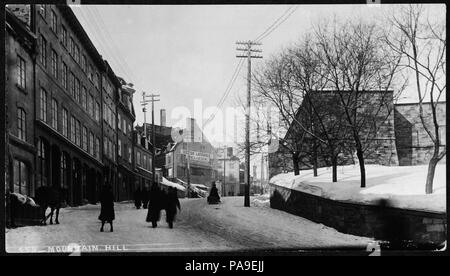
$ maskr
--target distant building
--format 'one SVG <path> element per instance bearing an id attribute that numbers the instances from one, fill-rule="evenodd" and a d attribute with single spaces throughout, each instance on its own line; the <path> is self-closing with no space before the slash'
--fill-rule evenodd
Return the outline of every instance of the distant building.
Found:
<path id="1" fill-rule="evenodd" d="M 240 161 L 238 157 L 233 154 L 233 147 L 229 147 L 225 148 L 217 148 L 217 170 L 218 174 L 217 177 L 221 182 L 221 194 L 225 196 L 235 196 L 240 194 L 239 177 L 239 167 Z"/>
<path id="2" fill-rule="evenodd" d="M 161 109 L 161 120 L 160 125 L 154 125 L 155 131 L 155 144 L 156 148 L 155 150 L 156 154 L 155 159 L 155 169 L 160 170 L 163 176 L 167 176 L 167 169 L 165 165 L 166 163 L 166 153 L 173 145 L 173 140 L 171 135 L 172 127 L 166 126 L 165 111 L 164 109 Z M 152 134 L 153 128 L 152 124 L 146 123 L 146 130 L 147 140 L 152 143 L 153 136 Z M 136 128 L 140 133 L 144 133 L 144 124 L 141 126 L 136 126 Z"/>
<path id="3" fill-rule="evenodd" d="M 141 189 L 150 189 L 152 182 L 153 177 L 152 170 L 152 153 L 151 146 L 147 139 L 148 138 L 143 137 L 141 132 L 136 129 L 133 133 L 134 160 L 133 164 L 135 175 L 136 173 L 134 189 L 140 188 Z"/>
<path id="4" fill-rule="evenodd" d="M 184 129 L 185 135 L 185 139 L 182 141 L 175 142 L 170 150 L 166 154 L 165 168 L 167 169 L 167 176 L 171 181 L 186 183 L 188 182 L 188 176 L 190 179 L 190 183 L 198 184 L 202 184 L 210 187 L 212 182 L 217 180 L 217 175 L 216 166 L 217 158 L 215 149 L 203 134 L 201 130 L 196 123 L 194 119 L 188 118 L 187 128 Z M 188 162 L 190 169 L 188 172 Z"/>

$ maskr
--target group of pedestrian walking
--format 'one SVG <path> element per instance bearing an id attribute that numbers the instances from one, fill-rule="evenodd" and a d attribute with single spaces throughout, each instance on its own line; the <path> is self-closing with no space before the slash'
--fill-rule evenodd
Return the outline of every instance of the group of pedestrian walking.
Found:
<path id="1" fill-rule="evenodd" d="M 155 185 L 153 185 L 150 191 L 150 196 L 148 206 L 148 211 L 146 219 L 147 222 L 151 222 L 153 228 L 156 228 L 161 216 L 161 211 L 165 209 L 166 217 L 166 221 L 170 227 L 168 228 L 173 228 L 173 223 L 175 220 L 177 209 L 181 210 L 180 203 L 177 194 L 177 189 L 172 187 L 168 187 L 168 192 L 163 191 Z"/>
<path id="2" fill-rule="evenodd" d="M 148 204 L 149 200 L 149 191 L 145 188 L 141 190 L 139 187 L 134 193 L 134 202 L 137 209 L 141 209 L 141 205 L 143 209 L 147 209 Z"/>
<path id="3" fill-rule="evenodd" d="M 160 189 L 157 185 L 153 185 L 148 193 L 145 188 L 143 191 L 138 188 L 135 192 L 135 205 L 138 210 L 142 205 L 144 209 L 149 209 L 146 218 L 146 222 L 151 222 L 153 228 L 157 228 L 157 224 L 161 217 L 161 211 L 165 209 L 166 217 L 166 221 L 171 229 L 176 218 L 177 210 L 181 210 L 181 208 L 177 194 L 177 188 L 169 187 L 167 192 Z M 100 196 L 101 210 L 100 214 L 98 218 L 101 222 L 101 226 L 100 231 L 103 232 L 105 223 L 110 223 L 110 231 L 113 232 L 113 220 L 115 219 L 114 202 L 114 197 L 112 191 L 111 186 L 105 185 L 103 188 Z"/>

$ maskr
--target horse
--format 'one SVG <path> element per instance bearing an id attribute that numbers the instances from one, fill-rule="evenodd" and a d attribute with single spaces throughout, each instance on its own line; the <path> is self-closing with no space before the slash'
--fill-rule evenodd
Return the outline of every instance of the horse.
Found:
<path id="1" fill-rule="evenodd" d="M 35 199 L 38 205 L 42 208 L 42 212 L 43 216 L 41 221 L 40 221 L 42 225 L 46 225 L 46 221 L 50 216 L 50 224 L 53 224 L 53 214 L 56 209 L 56 214 L 55 223 L 59 225 L 59 212 L 63 198 L 62 194 L 62 190 L 59 188 L 47 186 L 40 186 L 36 191 L 35 195 Z M 46 211 L 50 206 L 51 212 L 46 217 Z"/>

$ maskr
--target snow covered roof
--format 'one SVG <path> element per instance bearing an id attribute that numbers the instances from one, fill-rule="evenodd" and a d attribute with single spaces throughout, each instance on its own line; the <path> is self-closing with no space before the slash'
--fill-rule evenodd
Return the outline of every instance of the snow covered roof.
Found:
<path id="1" fill-rule="evenodd" d="M 177 183 L 172 182 L 163 177 L 162 176 L 162 180 L 161 184 L 168 186 L 173 187 L 179 190 L 184 191 L 187 189 L 181 185 Z"/>
<path id="2" fill-rule="evenodd" d="M 191 186 L 197 187 L 201 188 L 208 189 L 208 187 L 202 184 L 191 184 Z"/>

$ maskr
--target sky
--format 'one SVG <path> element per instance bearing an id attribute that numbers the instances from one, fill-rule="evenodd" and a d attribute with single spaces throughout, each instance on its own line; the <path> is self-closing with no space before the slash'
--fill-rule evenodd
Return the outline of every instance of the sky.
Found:
<path id="1" fill-rule="evenodd" d="M 252 59 L 252 66 L 260 66 L 272 55 L 295 42 L 319 20 L 336 18 L 379 18 L 392 10 L 393 6 L 342 5 L 174 5 L 83 5 L 71 7 L 102 56 L 109 62 L 116 74 L 135 84 L 134 105 L 137 117 L 136 124 L 143 124 L 144 117 L 140 103 L 143 91 L 160 95 L 160 101 L 155 103 L 155 123 L 159 125 L 159 110 L 163 108 L 167 110 L 167 126 L 180 126 L 180 112 L 189 111 L 196 120 L 205 120 L 215 111 L 211 107 L 217 106 L 229 83 L 238 62 L 236 41 L 253 40 L 261 34 L 289 9 L 294 12 L 272 32 L 261 41 L 263 45 L 255 47 L 262 50 L 263 59 Z M 230 92 L 223 105 L 223 109 L 236 106 L 238 97 L 245 99 L 247 65 L 244 63 Z M 220 121 L 228 116 L 218 114 L 210 125 L 223 127 Z M 151 122 L 151 114 L 147 112 L 147 122 Z"/>

